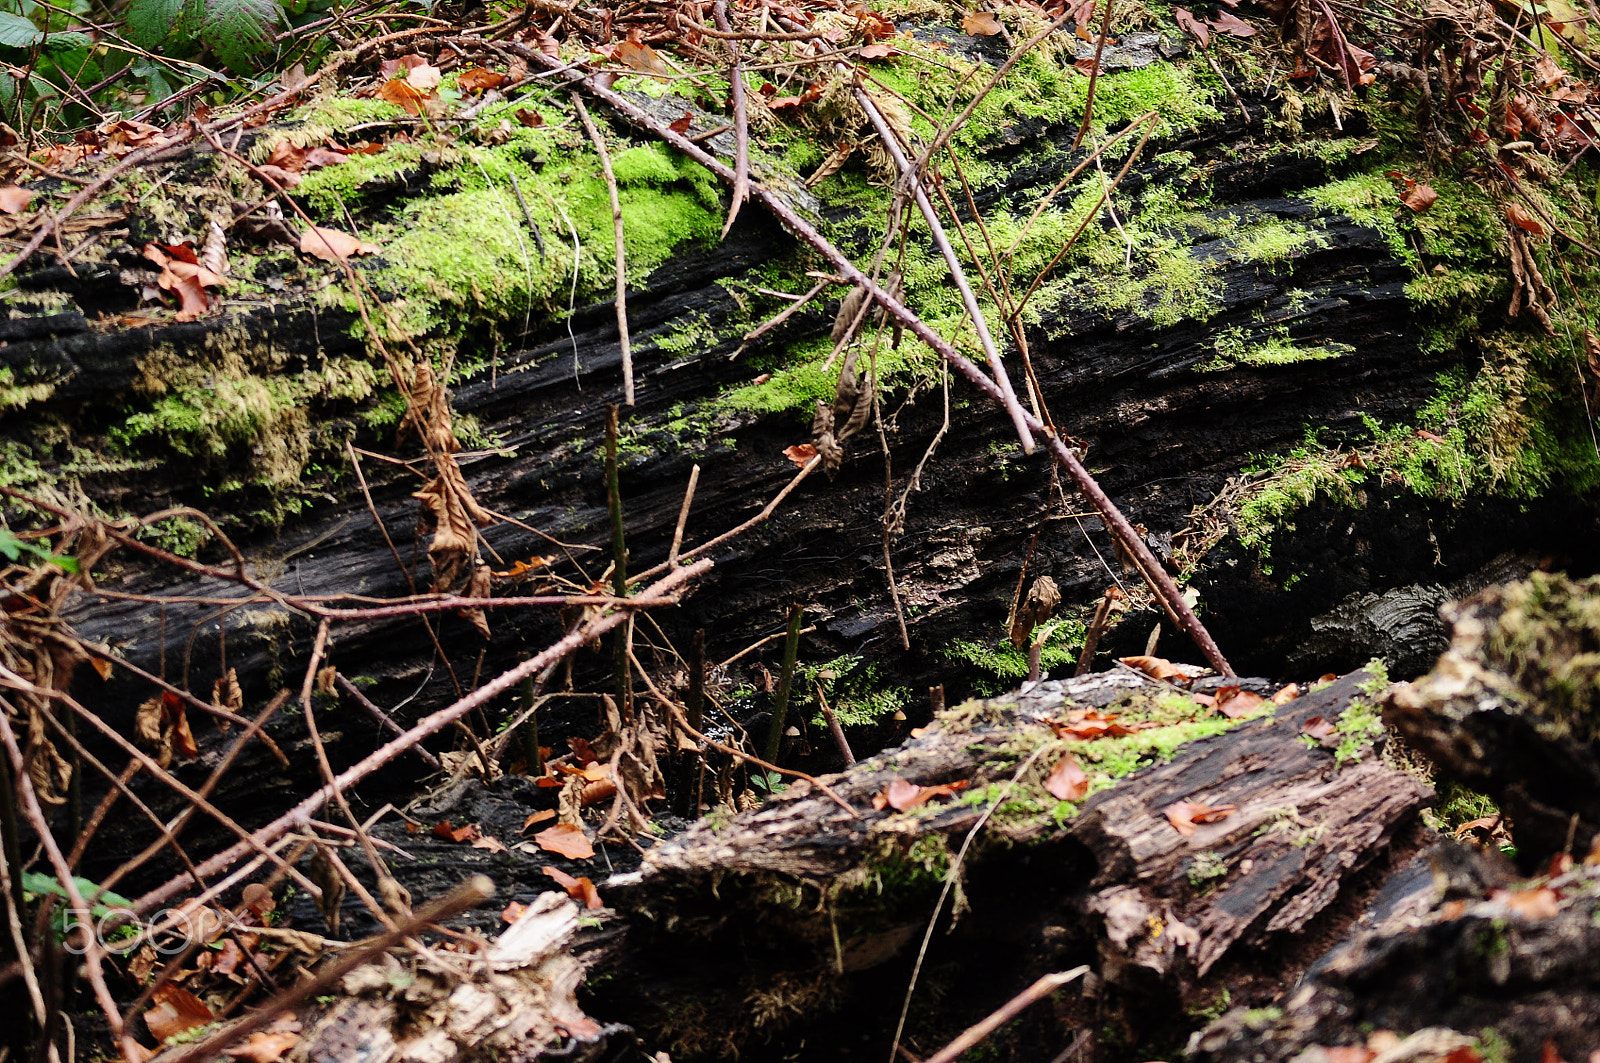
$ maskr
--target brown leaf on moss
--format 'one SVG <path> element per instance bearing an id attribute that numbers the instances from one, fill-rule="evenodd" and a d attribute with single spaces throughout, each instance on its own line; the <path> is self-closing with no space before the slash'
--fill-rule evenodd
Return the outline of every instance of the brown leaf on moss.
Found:
<path id="1" fill-rule="evenodd" d="M 1430 209 L 1438 197 L 1437 192 L 1429 184 L 1418 182 L 1402 196 L 1402 203 L 1416 213 L 1423 213 Z"/>
<path id="2" fill-rule="evenodd" d="M 543 116 L 539 112 L 524 108 L 518 108 L 512 114 L 522 126 L 530 128 L 537 128 L 546 124 Z"/>
<path id="3" fill-rule="evenodd" d="M 144 1014 L 145 1024 L 157 1041 L 165 1041 L 169 1038 L 215 1021 L 215 1016 L 209 1007 L 190 991 L 170 981 L 158 987 L 153 993 L 151 1006 Z"/>
<path id="4" fill-rule="evenodd" d="M 960 24 L 964 33 L 973 36 L 992 36 L 1001 33 L 1002 29 L 1001 25 L 992 13 L 987 11 L 967 12 L 962 18 Z"/>
<path id="5" fill-rule="evenodd" d="M 1060 800 L 1075 801 L 1081 800 L 1087 796 L 1090 784 L 1089 776 L 1084 772 L 1077 760 L 1072 754 L 1067 754 L 1055 767 L 1045 781 L 1044 786 L 1047 791 Z"/>
<path id="6" fill-rule="evenodd" d="M 1236 685 L 1230 685 L 1219 688 L 1215 696 L 1215 708 L 1228 718 L 1238 720 L 1254 714 L 1267 701 L 1262 696 L 1243 689 Z"/>
<path id="7" fill-rule="evenodd" d="M 1546 230 L 1543 224 L 1521 205 L 1513 203 L 1506 206 L 1506 218 L 1514 226 L 1536 236 L 1541 236 L 1545 234 Z"/>
<path id="8" fill-rule="evenodd" d="M 495 88 L 507 80 L 506 75 L 488 70 L 481 67 L 476 67 L 460 74 L 457 79 L 457 86 L 462 92 L 476 93 Z"/>
<path id="9" fill-rule="evenodd" d="M 301 235 L 299 251 L 325 261 L 341 261 L 355 255 L 376 254 L 381 248 L 344 232 L 326 227 L 311 226 Z"/>
<path id="10" fill-rule="evenodd" d="M 1195 18 L 1191 11 L 1182 7 L 1175 7 L 1173 11 L 1178 25 L 1197 39 L 1203 49 L 1209 44 L 1210 34 L 1210 27 L 1203 21 Z"/>

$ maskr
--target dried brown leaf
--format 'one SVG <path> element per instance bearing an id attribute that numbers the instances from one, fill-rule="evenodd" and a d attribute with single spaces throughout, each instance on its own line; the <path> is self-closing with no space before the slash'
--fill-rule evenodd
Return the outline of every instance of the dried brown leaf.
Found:
<path id="1" fill-rule="evenodd" d="M 1423 213 L 1430 209 L 1434 203 L 1438 199 L 1438 195 L 1431 185 L 1419 182 L 1402 196 L 1402 202 L 1415 213 Z"/>
<path id="2" fill-rule="evenodd" d="M 1090 778 L 1084 771 L 1074 755 L 1068 753 L 1055 767 L 1045 781 L 1044 786 L 1047 791 L 1060 800 L 1073 801 L 1081 800 L 1087 796 L 1090 784 Z"/>
<path id="3" fill-rule="evenodd" d="M 1180 801 L 1165 809 L 1165 815 L 1172 827 L 1181 834 L 1187 836 L 1195 832 L 1197 824 L 1217 822 L 1230 816 L 1237 808 L 1233 805 L 1210 806 L 1199 802 Z"/>
<path id="4" fill-rule="evenodd" d="M 603 908 L 603 903 L 592 881 L 587 877 L 575 877 L 558 868 L 548 865 L 542 868 L 543 872 L 564 889 L 570 898 L 584 902 L 586 909 L 593 910 Z"/>
<path id="5" fill-rule="evenodd" d="M 18 214 L 27 209 L 33 198 L 33 193 L 14 184 L 0 186 L 0 211 L 10 214 Z"/>
<path id="6" fill-rule="evenodd" d="M 1175 666 L 1168 660 L 1156 657 L 1140 655 L 1120 658 L 1121 663 L 1145 673 L 1153 678 L 1164 680 L 1176 676 L 1180 677 L 1184 674 L 1181 669 Z"/>
<path id="7" fill-rule="evenodd" d="M 275 1063 L 300 1040 L 299 1034 L 291 1031 L 267 1032 L 259 1031 L 252 1034 L 245 1044 L 231 1047 L 224 1050 L 226 1055 L 251 1063 Z"/>
<path id="8" fill-rule="evenodd" d="M 214 1021 L 215 1017 L 210 1008 L 190 991 L 170 981 L 158 987 L 152 995 L 152 1004 L 144 1015 L 147 1027 L 156 1039 L 163 1042 L 170 1038 Z"/>
<path id="9" fill-rule="evenodd" d="M 462 92 L 473 93 L 480 92 L 495 88 L 507 80 L 506 75 L 488 70 L 481 67 L 476 67 L 460 74 L 457 79 L 457 86 Z"/>
<path id="10" fill-rule="evenodd" d="M 353 255 L 375 254 L 382 248 L 341 231 L 325 227 L 311 226 L 301 235 L 299 250 L 325 261 L 341 261 Z"/>
<path id="11" fill-rule="evenodd" d="M 1202 47 L 1207 47 L 1210 37 L 1210 27 L 1203 21 L 1195 18 L 1191 11 L 1182 7 L 1175 7 L 1173 11 L 1178 25 L 1197 39 Z"/>
<path id="12" fill-rule="evenodd" d="M 1210 27 L 1220 32 L 1226 33 L 1239 38 L 1247 38 L 1253 36 L 1258 32 L 1257 28 L 1226 11 L 1220 11 L 1217 16 L 1206 22 Z"/>
<path id="13" fill-rule="evenodd" d="M 1320 740 L 1330 737 L 1336 733 L 1336 726 L 1321 715 L 1317 715 L 1309 718 L 1302 724 L 1301 733 L 1305 734 Z"/>
<path id="14" fill-rule="evenodd" d="M 1002 27 L 992 12 L 984 11 L 976 11 L 965 13 L 960 22 L 963 33 L 974 36 L 992 36 L 1001 33 Z"/>
<path id="15" fill-rule="evenodd" d="M 571 824 L 557 824 L 535 835 L 533 839 L 541 849 L 572 859 L 591 859 L 594 855 L 594 849 L 581 827 Z"/>
<path id="16" fill-rule="evenodd" d="M 1533 235 L 1540 236 L 1544 235 L 1546 231 L 1543 224 L 1521 205 L 1513 203 L 1506 206 L 1506 218 L 1513 225 Z"/>

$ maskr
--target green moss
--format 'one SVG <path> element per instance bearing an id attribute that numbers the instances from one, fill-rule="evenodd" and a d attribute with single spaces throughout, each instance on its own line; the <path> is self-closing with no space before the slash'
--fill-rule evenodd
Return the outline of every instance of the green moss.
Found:
<path id="1" fill-rule="evenodd" d="M 1218 371 L 1242 366 L 1269 367 L 1340 358 L 1354 352 L 1355 348 L 1330 340 L 1314 347 L 1304 347 L 1292 342 L 1287 326 L 1280 326 L 1266 337 L 1254 337 L 1241 325 L 1217 334 L 1212 343 L 1217 356 L 1198 367 L 1202 371 Z"/>
<path id="2" fill-rule="evenodd" d="M 967 640 L 954 640 L 940 651 L 946 659 L 966 663 L 1003 682 L 991 685 L 997 691 L 1029 676 L 1029 650 L 1016 648 L 1008 636 L 1003 636 L 990 646 Z M 1056 623 L 1043 645 L 1040 658 L 1041 674 L 1047 674 L 1052 669 L 1075 662 L 1086 633 L 1084 625 L 1074 620 Z"/>
<path id="3" fill-rule="evenodd" d="M 1232 252 L 1242 261 L 1272 264 L 1286 261 L 1304 248 L 1324 245 L 1326 239 L 1303 224 L 1271 218 L 1257 223 L 1233 241 Z"/>
<path id="4" fill-rule="evenodd" d="M 1335 725 L 1335 731 L 1341 738 L 1334 752 L 1336 765 L 1340 766 L 1360 761 L 1363 752 L 1370 747 L 1375 739 L 1383 735 L 1384 728 L 1378 708 L 1371 702 L 1359 697 L 1352 699 Z"/>
<path id="5" fill-rule="evenodd" d="M 825 726 L 815 690 L 819 685 L 840 724 L 847 727 L 870 725 L 903 709 L 911 700 L 911 690 L 885 683 L 878 667 L 858 655 L 844 655 L 820 664 L 799 667 L 800 681 L 794 690 L 797 706 L 816 706 L 812 721 L 815 726 Z"/>

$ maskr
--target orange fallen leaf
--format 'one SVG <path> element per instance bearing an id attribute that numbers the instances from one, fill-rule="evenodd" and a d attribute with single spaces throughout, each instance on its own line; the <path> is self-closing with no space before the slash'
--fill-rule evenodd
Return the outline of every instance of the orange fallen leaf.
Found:
<path id="1" fill-rule="evenodd" d="M 798 466 L 803 467 L 815 458 L 818 452 L 813 444 L 805 443 L 791 446 L 782 451 L 786 458 Z"/>
<path id="2" fill-rule="evenodd" d="M 681 134 L 689 132 L 692 122 L 692 115 L 687 112 L 676 120 L 669 124 L 669 129 L 674 132 Z"/>
<path id="3" fill-rule="evenodd" d="M 1283 705 L 1299 697 L 1300 691 L 1298 684 L 1291 683 L 1277 691 L 1271 699 L 1274 705 Z"/>
<path id="4" fill-rule="evenodd" d="M 1229 719 L 1241 719 L 1252 714 L 1262 705 L 1266 703 L 1266 699 L 1260 695 L 1244 690 L 1236 685 L 1230 685 L 1219 688 L 1215 696 L 1215 708 Z"/>
<path id="5" fill-rule="evenodd" d="M 1438 198 L 1438 193 L 1429 185 L 1425 183 L 1418 183 L 1402 196 L 1402 203 L 1416 213 L 1424 213 L 1430 208 Z"/>
<path id="6" fill-rule="evenodd" d="M 526 831 L 529 827 L 546 820 L 556 818 L 557 813 L 549 808 L 531 813 L 526 818 L 522 830 Z"/>
<path id="7" fill-rule="evenodd" d="M 1206 21 L 1208 25 L 1215 30 L 1241 38 L 1247 38 L 1255 35 L 1258 31 L 1255 27 L 1224 10 L 1220 10 L 1216 17 Z"/>
<path id="8" fill-rule="evenodd" d="M 164 1042 L 169 1038 L 214 1021 L 216 1017 L 207 1005 L 187 989 L 169 982 L 157 987 L 152 996 L 152 1004 L 144 1016 L 149 1032 L 159 1041 Z"/>
<path id="9" fill-rule="evenodd" d="M 10 214 L 19 214 L 28 207 L 32 200 L 33 193 L 14 184 L 0 186 L 0 211 Z"/>
<path id="10" fill-rule="evenodd" d="M 1508 204 L 1506 211 L 1507 221 L 1533 235 L 1544 235 L 1546 230 L 1543 224 L 1519 204 Z"/>
<path id="11" fill-rule="evenodd" d="M 425 101 L 429 98 L 427 94 L 419 90 L 405 79 L 397 78 L 385 82 L 376 92 L 377 98 L 400 107 L 415 118 L 423 115 Z"/>
<path id="12" fill-rule="evenodd" d="M 267 1032 L 257 1031 L 243 1044 L 224 1049 L 225 1054 L 236 1059 L 244 1060 L 248 1063 L 276 1063 L 288 1049 L 292 1048 L 300 1039 L 299 1034 L 291 1031 Z"/>
<path id="13" fill-rule="evenodd" d="M 1217 822 L 1230 816 L 1237 808 L 1233 805 L 1210 806 L 1199 802 L 1180 801 L 1165 809 L 1165 814 L 1170 824 L 1181 834 L 1187 836 L 1195 832 L 1197 824 Z"/>
<path id="14" fill-rule="evenodd" d="M 1120 662 L 1145 673 L 1156 679 L 1167 679 L 1176 676 L 1181 678 L 1184 672 L 1169 661 L 1161 658 L 1141 655 L 1119 658 Z"/>
<path id="15" fill-rule="evenodd" d="M 866 45 L 859 50 L 858 55 L 864 59 L 883 59 L 905 54 L 901 50 L 891 45 L 880 43 Z"/>
<path id="16" fill-rule="evenodd" d="M 312 226 L 302 233 L 299 250 L 325 261 L 339 261 L 354 255 L 364 255 L 378 253 L 380 247 L 338 230 L 322 227 Z"/>
<path id="17" fill-rule="evenodd" d="M 662 58 L 659 52 L 646 43 L 633 40 L 623 40 L 611 48 L 610 57 L 641 73 L 659 76 L 667 76 L 671 74 L 671 69 Z"/>
<path id="18" fill-rule="evenodd" d="M 520 902 L 512 901 L 503 909 L 500 917 L 503 922 L 514 924 L 527 910 L 528 906 Z"/>
<path id="19" fill-rule="evenodd" d="M 1366 1063 L 1376 1057 L 1377 1053 L 1363 1045 L 1347 1045 L 1345 1046 L 1327 1046 L 1322 1049 L 1327 1055 L 1328 1063 Z"/>
<path id="20" fill-rule="evenodd" d="M 1055 767 L 1045 781 L 1044 786 L 1047 791 L 1060 800 L 1074 801 L 1081 800 L 1088 795 L 1090 780 L 1073 755 L 1067 754 Z"/>
<path id="21" fill-rule="evenodd" d="M 475 842 L 482 836 L 479 828 L 473 824 L 467 824 L 457 829 L 447 820 L 435 825 L 431 833 L 436 837 L 457 843 L 470 842 Z"/>
<path id="22" fill-rule="evenodd" d="M 992 13 L 987 11 L 967 12 L 960 21 L 961 27 L 966 34 L 974 36 L 991 36 L 999 34 L 1003 28 Z"/>
<path id="23" fill-rule="evenodd" d="M 538 128 L 545 124 L 544 118 L 539 112 L 525 108 L 518 108 L 512 114 L 522 126 L 530 128 Z"/>
<path id="24" fill-rule="evenodd" d="M 533 839 L 541 849 L 572 859 L 590 859 L 595 855 L 593 847 L 581 827 L 571 824 L 557 824 L 535 835 Z"/>
<path id="25" fill-rule="evenodd" d="M 1559 897 L 1555 890 L 1548 888 L 1520 891 L 1495 890 L 1490 892 L 1490 899 L 1502 902 L 1518 917 L 1530 919 L 1553 919 L 1559 912 Z"/>
<path id="26" fill-rule="evenodd" d="M 1320 740 L 1331 736 L 1336 733 L 1335 725 L 1320 715 L 1309 717 L 1302 725 L 1301 732 Z"/>
<path id="27" fill-rule="evenodd" d="M 921 786 L 897 777 L 882 791 L 873 797 L 873 806 L 877 811 L 889 806 L 898 811 L 906 811 L 919 806 L 938 796 L 949 796 L 964 788 L 968 783 L 964 780 L 952 783 Z"/>
<path id="28" fill-rule="evenodd" d="M 210 300 L 205 290 L 208 287 L 220 287 L 227 284 L 226 279 L 200 265 L 193 249 L 185 245 L 169 245 L 146 243 L 142 256 L 162 268 L 156 284 L 159 288 L 179 296 L 180 310 L 177 316 L 179 321 L 193 321 L 204 315 L 210 308 Z M 181 700 L 176 704 L 181 708 Z"/>
<path id="29" fill-rule="evenodd" d="M 588 765 L 596 762 L 598 758 L 594 751 L 590 742 L 583 738 L 574 736 L 568 738 L 568 744 L 581 765 Z"/>
<path id="30" fill-rule="evenodd" d="M 592 910 L 603 908 L 603 903 L 593 882 L 587 877 L 574 877 L 558 868 L 546 865 L 542 871 L 561 886 L 572 899 L 582 901 L 587 909 Z"/>
<path id="31" fill-rule="evenodd" d="M 494 853 L 500 853 L 508 851 L 507 847 L 497 839 L 491 836 L 484 835 L 472 840 L 471 844 L 473 848 L 482 849 Z"/>
<path id="32" fill-rule="evenodd" d="M 535 557 L 528 561 L 516 560 L 507 571 L 493 571 L 492 575 L 499 578 L 513 578 L 536 570 L 547 565 L 550 559 L 543 557 Z"/>
<path id="33" fill-rule="evenodd" d="M 480 66 L 461 73 L 457 79 L 457 86 L 461 91 L 470 93 L 483 91 L 497 87 L 507 80 L 506 75 L 488 70 Z"/>
<path id="34" fill-rule="evenodd" d="M 1204 21 L 1197 19 L 1188 9 L 1176 6 L 1173 10 L 1178 25 L 1195 37 L 1203 48 L 1209 44 L 1210 28 Z"/>

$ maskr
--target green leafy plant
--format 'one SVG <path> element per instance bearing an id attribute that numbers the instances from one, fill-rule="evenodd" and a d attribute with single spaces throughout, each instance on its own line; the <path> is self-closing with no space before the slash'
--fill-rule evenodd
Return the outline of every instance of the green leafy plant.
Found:
<path id="1" fill-rule="evenodd" d="M 166 54 L 197 51 L 207 47 L 231 70 L 245 71 L 274 46 L 274 30 L 284 21 L 284 11 L 275 0 L 135 0 L 127 7 L 126 30 L 129 38 L 140 47 Z"/>
<path id="2" fill-rule="evenodd" d="M 32 561 L 40 561 L 54 564 L 66 571 L 75 574 L 80 570 L 76 558 L 56 555 L 46 548 L 21 538 L 8 529 L 0 528 L 0 555 L 12 562 L 19 562 L 25 557 Z"/>

